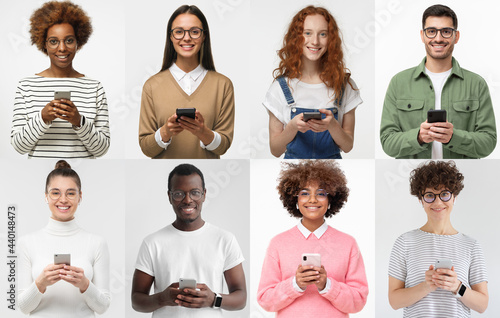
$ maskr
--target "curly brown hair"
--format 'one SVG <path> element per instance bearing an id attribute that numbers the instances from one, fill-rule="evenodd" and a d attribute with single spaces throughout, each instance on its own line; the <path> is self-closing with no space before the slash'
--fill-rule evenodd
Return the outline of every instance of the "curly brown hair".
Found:
<path id="1" fill-rule="evenodd" d="M 328 218 L 338 213 L 348 199 L 349 190 L 347 187 L 347 180 L 343 172 L 339 167 L 338 163 L 333 160 L 300 160 L 299 163 L 282 163 L 282 169 L 278 178 L 279 183 L 277 187 L 283 206 L 287 209 L 291 216 L 299 218 L 303 216 L 296 206 L 298 193 L 310 182 L 318 182 L 320 187 L 328 192 L 329 207 L 324 216 Z"/>
<path id="2" fill-rule="evenodd" d="M 30 32 L 32 45 L 36 45 L 37 48 L 45 54 L 47 54 L 47 50 L 45 45 L 48 29 L 54 25 L 59 24 L 68 23 L 73 27 L 78 46 L 76 50 L 80 50 L 87 42 L 92 32 L 92 27 L 90 18 L 81 7 L 69 1 L 61 2 L 55 1 L 51 1 L 44 4 L 32 14 L 30 19 L 31 25 Z"/>
<path id="3" fill-rule="evenodd" d="M 300 78 L 302 75 L 302 65 L 303 45 L 305 40 L 303 35 L 305 18 L 310 15 L 319 15 L 323 16 L 328 24 L 328 45 L 327 50 L 320 60 L 320 65 L 319 69 L 322 70 L 320 76 L 325 85 L 334 90 L 336 96 L 341 96 L 346 84 L 353 85 L 349 82 L 350 72 L 345 66 L 342 48 L 342 41 L 339 28 L 336 21 L 327 9 L 310 5 L 304 8 L 293 17 L 283 41 L 283 47 L 277 52 L 280 59 L 279 67 L 272 72 L 275 79 L 281 76 L 285 76 L 289 78 Z"/>
<path id="4" fill-rule="evenodd" d="M 421 199 L 424 193 L 427 188 L 439 189 L 441 186 L 452 192 L 455 197 L 460 193 L 464 186 L 463 183 L 464 177 L 462 173 L 460 173 L 454 161 L 428 161 L 420 165 L 410 173 L 410 190 L 411 194 Z"/>

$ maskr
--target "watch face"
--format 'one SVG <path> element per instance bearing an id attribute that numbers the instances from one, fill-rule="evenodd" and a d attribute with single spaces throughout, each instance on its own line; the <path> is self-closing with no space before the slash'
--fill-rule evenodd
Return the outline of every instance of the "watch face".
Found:
<path id="1" fill-rule="evenodd" d="M 466 290 L 466 286 L 462 284 L 459 290 L 458 294 L 461 296 L 463 296 Z"/>
<path id="2" fill-rule="evenodd" d="M 219 307 L 221 306 L 222 298 L 219 294 L 218 296 L 217 294 L 215 302 L 215 307 Z"/>

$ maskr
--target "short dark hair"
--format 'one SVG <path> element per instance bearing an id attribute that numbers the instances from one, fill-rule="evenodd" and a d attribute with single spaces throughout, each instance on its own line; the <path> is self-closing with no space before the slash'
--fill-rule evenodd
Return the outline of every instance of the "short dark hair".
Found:
<path id="1" fill-rule="evenodd" d="M 453 193 L 454 197 L 458 195 L 464 186 L 463 182 L 464 178 L 463 174 L 459 172 L 454 161 L 429 161 L 420 165 L 410 173 L 410 193 L 420 199 L 427 188 L 437 189 L 442 186 Z"/>
<path id="2" fill-rule="evenodd" d="M 198 168 L 191 164 L 181 164 L 177 166 L 170 172 L 168 179 L 168 189 L 170 192 L 172 186 L 171 181 L 174 175 L 184 176 L 188 176 L 192 174 L 197 174 L 200 176 L 202 183 L 203 191 L 205 188 L 205 182 L 203 174 Z"/>
<path id="3" fill-rule="evenodd" d="M 92 32 L 91 19 L 81 7 L 69 1 L 60 2 L 56 1 L 51 1 L 43 4 L 39 9 L 35 10 L 30 19 L 31 25 L 30 31 L 31 37 L 31 43 L 35 45 L 41 51 L 47 55 L 47 50 L 45 45 L 48 29 L 54 25 L 66 23 L 70 24 L 73 28 L 77 42 L 78 47 L 76 48 L 79 50 L 86 44 Z"/>
<path id="4" fill-rule="evenodd" d="M 202 11 L 196 5 L 183 5 L 174 12 L 168 21 L 166 33 L 166 42 L 164 52 L 163 63 L 160 72 L 170 68 L 177 58 L 177 54 L 173 46 L 170 36 L 173 22 L 178 15 L 186 13 L 194 15 L 201 21 L 202 25 L 203 33 L 205 37 L 203 44 L 199 53 L 200 55 L 200 64 L 206 69 L 210 71 L 215 71 L 215 66 L 213 60 L 211 49 L 210 33 L 208 23 Z"/>
<path id="5" fill-rule="evenodd" d="M 300 160 L 299 163 L 283 163 L 279 178 L 278 179 L 279 183 L 277 187 L 283 206 L 289 213 L 293 217 L 301 218 L 302 215 L 296 206 L 298 193 L 306 186 L 308 182 L 318 182 L 321 188 L 328 192 L 328 200 L 330 206 L 325 214 L 327 218 L 332 216 L 339 212 L 347 200 L 349 192 L 346 178 L 343 172 L 339 167 L 338 163 L 333 160 Z"/>
<path id="6" fill-rule="evenodd" d="M 426 20 L 429 16 L 446 17 L 450 17 L 453 21 L 453 25 L 454 29 L 458 29 L 458 21 L 457 17 L 455 13 L 452 9 L 447 6 L 438 4 L 439 5 L 434 5 L 429 7 L 424 11 L 422 19 L 422 29 L 424 29 Z"/>
<path id="7" fill-rule="evenodd" d="M 45 194 L 46 192 L 47 194 L 49 185 L 52 179 L 57 176 L 68 177 L 73 179 L 77 186 L 79 191 L 81 192 L 81 181 L 78 174 L 71 167 L 65 160 L 59 160 L 56 164 L 54 170 L 51 171 L 47 177 L 46 181 Z"/>

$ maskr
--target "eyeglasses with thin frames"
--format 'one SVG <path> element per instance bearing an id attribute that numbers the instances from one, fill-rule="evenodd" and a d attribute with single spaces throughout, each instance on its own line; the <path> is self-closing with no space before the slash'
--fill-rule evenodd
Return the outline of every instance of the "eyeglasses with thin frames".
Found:
<path id="1" fill-rule="evenodd" d="M 77 43 L 77 41 L 75 37 L 71 36 L 61 40 L 57 38 L 53 37 L 51 37 L 46 40 L 47 46 L 51 49 L 55 49 L 59 47 L 61 41 L 63 41 L 64 45 L 68 48 L 72 48 L 76 47 Z"/>
<path id="2" fill-rule="evenodd" d="M 53 200 L 57 200 L 61 198 L 63 192 L 58 189 L 50 189 L 48 192 L 48 194 L 49 198 Z M 68 189 L 65 193 L 65 197 L 69 200 L 74 200 L 78 197 L 79 193 L 79 191 L 75 189 Z"/>
<path id="3" fill-rule="evenodd" d="M 324 201 L 328 199 L 328 192 L 322 189 L 318 189 L 315 194 L 314 194 L 309 191 L 305 190 L 301 190 L 297 196 L 298 200 L 303 201 L 309 201 L 311 197 L 311 195 L 314 195 L 317 201 Z"/>
<path id="4" fill-rule="evenodd" d="M 185 192 L 180 190 L 175 190 L 177 191 L 168 191 L 174 201 L 180 202 L 181 201 L 186 197 L 186 193 Z M 194 189 L 187 192 L 189 193 L 189 197 L 193 200 L 198 200 L 202 198 L 203 194 L 202 190 Z"/>

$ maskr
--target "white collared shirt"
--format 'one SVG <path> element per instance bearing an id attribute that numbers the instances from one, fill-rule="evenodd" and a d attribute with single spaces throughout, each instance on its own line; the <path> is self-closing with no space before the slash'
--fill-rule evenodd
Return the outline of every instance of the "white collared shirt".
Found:
<path id="1" fill-rule="evenodd" d="M 325 220 L 322 225 L 319 227 L 313 232 L 309 231 L 302 223 L 302 219 L 297 226 L 297 227 L 304 237 L 307 239 L 311 234 L 316 236 L 316 238 L 320 239 L 324 233 L 325 233 L 328 228 L 328 225 Z M 327 278 L 327 281 L 324 289 L 318 292 L 321 294 L 325 294 L 330 290 L 331 286 L 331 282 L 329 278 Z M 293 287 L 296 291 L 300 292 L 304 292 L 306 290 L 301 289 L 298 285 L 296 281 L 296 277 L 294 277 L 292 281 Z"/>
<path id="2" fill-rule="evenodd" d="M 208 71 L 200 64 L 193 70 L 191 72 L 187 73 L 182 70 L 174 63 L 173 63 L 169 70 L 176 81 L 186 94 L 190 96 L 199 86 L 205 77 Z M 211 151 L 216 149 L 221 143 L 221 135 L 213 130 L 214 138 L 211 143 L 205 146 L 200 140 L 200 147 L 207 150 Z M 160 129 L 158 129 L 155 134 L 155 140 L 159 146 L 165 149 L 169 146 L 171 140 L 164 142 L 161 138 Z"/>

